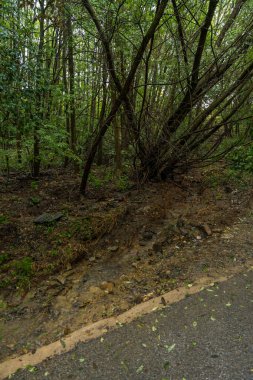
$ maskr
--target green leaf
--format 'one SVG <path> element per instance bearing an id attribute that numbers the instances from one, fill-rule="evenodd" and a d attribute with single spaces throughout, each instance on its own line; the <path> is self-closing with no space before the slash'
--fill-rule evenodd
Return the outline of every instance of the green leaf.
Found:
<path id="1" fill-rule="evenodd" d="M 173 344 L 169 346 L 167 345 L 165 345 L 166 350 L 167 348 L 168 353 L 172 352 L 176 346 L 176 344 Z"/>
<path id="2" fill-rule="evenodd" d="M 139 374 L 143 372 L 144 366 L 145 365 L 141 365 L 136 371 L 137 374 Z"/>

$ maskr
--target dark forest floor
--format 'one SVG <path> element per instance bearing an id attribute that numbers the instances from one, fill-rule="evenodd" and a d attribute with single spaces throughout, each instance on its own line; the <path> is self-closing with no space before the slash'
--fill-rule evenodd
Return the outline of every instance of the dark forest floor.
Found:
<path id="1" fill-rule="evenodd" d="M 77 175 L 52 171 L 47 173 L 37 181 L 24 177 L 13 176 L 8 180 L 0 177 L 0 359 L 20 353 L 32 352 L 38 347 L 65 336 L 71 331 L 97 320 L 119 314 L 139 303 L 182 285 L 190 285 L 201 276 L 211 276 L 215 272 L 243 264 L 252 257 L 253 231 L 253 202 L 252 179 L 244 180 L 229 179 L 225 174 L 225 167 L 220 165 L 215 167 L 191 172 L 166 183 L 151 183 L 139 188 L 130 183 L 119 186 L 112 181 L 102 188 L 96 182 L 85 198 L 78 195 L 79 179 Z M 43 225 L 34 225 L 34 219 L 45 212 L 54 214 L 60 212 L 64 215 L 60 221 Z"/>

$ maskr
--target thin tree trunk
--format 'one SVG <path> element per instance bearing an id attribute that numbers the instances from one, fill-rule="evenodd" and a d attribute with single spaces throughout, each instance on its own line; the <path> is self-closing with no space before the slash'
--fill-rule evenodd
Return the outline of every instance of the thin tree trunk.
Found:
<path id="1" fill-rule="evenodd" d="M 40 7 L 39 28 L 40 32 L 38 52 L 37 65 L 37 83 L 36 88 L 37 86 L 36 92 L 37 90 L 36 99 L 36 111 L 38 114 L 38 120 L 35 121 L 34 132 L 33 157 L 33 173 L 32 173 L 34 177 L 38 177 L 40 172 L 40 166 L 41 162 L 40 155 L 40 137 L 39 133 L 40 129 L 40 125 L 39 124 L 43 122 L 44 116 L 43 101 L 44 95 L 44 91 L 41 91 L 42 83 L 44 79 L 43 54 L 44 43 L 45 33 L 45 11 L 44 0 L 39 0 Z"/>
<path id="2" fill-rule="evenodd" d="M 73 152 L 77 151 L 76 150 L 76 121 L 75 98 L 75 71 L 74 62 L 73 43 L 73 39 L 72 22 L 71 17 L 69 13 L 67 13 L 66 25 L 67 29 L 68 41 L 68 61 L 69 79 L 69 83 L 70 105 L 70 110 L 69 108 L 70 114 L 70 146 Z"/>

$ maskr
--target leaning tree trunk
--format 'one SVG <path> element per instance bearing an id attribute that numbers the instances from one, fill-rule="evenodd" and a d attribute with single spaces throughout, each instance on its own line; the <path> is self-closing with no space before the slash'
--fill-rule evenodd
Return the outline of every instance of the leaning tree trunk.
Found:
<path id="1" fill-rule="evenodd" d="M 161 0 L 161 1 L 153 20 L 148 30 L 144 36 L 131 67 L 126 80 L 123 86 L 121 85 L 116 76 L 113 77 L 116 87 L 120 93 L 112 106 L 109 114 L 105 121 L 98 126 L 99 131 L 93 143 L 87 158 L 84 168 L 80 189 L 81 194 L 85 194 L 88 179 L 91 168 L 99 145 L 121 106 L 123 103 L 129 105 L 128 95 L 144 53 L 151 39 L 155 33 L 160 21 L 164 14 L 165 9 L 168 3 L 168 0 Z M 96 26 L 103 44 L 108 65 L 111 75 L 114 75 L 115 71 L 114 62 L 112 58 L 110 45 L 93 9 L 88 0 L 83 0 L 83 4 Z M 133 116 L 129 113 L 130 118 Z"/>

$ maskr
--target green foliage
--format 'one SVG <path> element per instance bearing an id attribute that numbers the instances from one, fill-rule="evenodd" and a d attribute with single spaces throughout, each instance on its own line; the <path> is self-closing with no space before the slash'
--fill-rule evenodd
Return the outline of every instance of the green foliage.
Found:
<path id="1" fill-rule="evenodd" d="M 95 174 L 91 173 L 89 177 L 89 182 L 94 188 L 99 189 L 101 188 L 104 182 L 102 179 L 98 178 Z"/>
<path id="2" fill-rule="evenodd" d="M 102 41 L 97 39 L 97 32 L 95 23 L 81 4 L 56 1 L 49 2 L 44 10 L 41 2 L 21 2 L 2 0 L 1 9 L 4 15 L 1 20 L 0 33 L 0 170 L 8 173 L 12 170 L 32 170 L 35 155 L 39 159 L 42 169 L 73 163 L 77 167 L 87 155 L 98 131 L 98 121 L 107 119 L 115 95 L 108 81 L 108 73 L 102 52 Z M 129 84 L 134 115 L 139 126 L 135 132 L 127 121 L 129 116 L 122 104 L 115 118 L 120 130 L 118 144 L 115 144 L 114 124 L 103 137 L 103 162 L 111 164 L 115 161 L 115 146 L 120 146 L 123 165 L 129 156 L 137 158 L 135 168 L 139 165 L 144 177 L 155 177 L 160 171 L 159 165 L 170 168 L 170 163 L 190 166 L 191 161 L 214 158 L 212 154 L 208 158 L 201 136 L 205 137 L 212 125 L 220 125 L 210 140 L 218 143 L 224 128 L 230 129 L 231 115 L 237 120 L 237 112 L 231 112 L 251 84 L 241 83 L 239 89 L 235 87 L 232 92 L 228 91 L 252 60 L 253 51 L 250 27 L 252 0 L 246 1 L 225 34 L 221 45 L 217 44 L 223 26 L 227 24 L 235 3 L 230 1 L 218 2 L 211 25 L 207 32 L 207 38 L 203 46 L 203 56 L 196 57 L 198 38 L 186 39 L 184 48 L 178 30 L 182 28 L 182 36 L 197 36 L 207 14 L 208 8 L 214 2 L 187 0 L 178 7 L 181 24 L 178 29 L 178 22 L 172 2 L 168 2 L 163 18 L 144 54 L 138 59 L 139 66 L 135 76 Z M 103 0 L 94 0 L 92 5 L 113 53 L 113 65 L 122 88 L 144 36 L 154 19 L 157 2 L 141 0 L 120 2 Z M 195 72 L 201 81 L 191 93 L 191 106 L 182 107 L 187 111 L 184 117 L 179 117 L 172 134 L 166 137 L 166 130 L 162 127 L 168 125 L 168 116 L 178 109 L 189 87 L 192 75 L 191 71 L 198 59 L 200 66 Z M 124 175 L 118 178 L 112 172 L 102 177 L 91 175 L 89 182 L 96 190 L 111 182 L 122 192 L 129 188 L 129 180 Z M 244 163 L 240 157 L 234 157 L 233 166 L 252 172 L 250 153 Z M 252 99 L 248 98 L 248 103 L 239 110 L 245 117 L 251 114 Z M 227 97 L 212 109 L 211 105 L 224 93 L 231 97 L 231 102 Z M 231 61 L 228 71 L 222 74 L 226 59 Z M 191 122 L 202 120 L 200 124 L 191 129 Z M 39 204 L 39 199 L 33 196 L 32 204 Z M 38 152 L 34 154 L 36 137 L 38 142 Z M 185 113 L 179 110 L 174 119 Z M 199 144 L 192 148 L 195 137 Z M 105 114 L 101 114 L 106 99 Z M 243 129 L 247 129 L 246 123 L 242 122 Z M 172 150 L 175 141 L 180 143 Z M 144 161 L 137 156 L 140 151 Z M 103 86 L 105 73 L 107 84 Z M 137 140 L 142 149 L 137 149 Z M 67 21 L 70 15 L 70 29 Z M 244 78 L 250 78 L 251 71 Z M 189 131 L 195 135 L 189 138 Z M 226 126 L 221 125 L 224 119 Z M 71 57 L 74 62 L 70 64 Z M 201 145 L 203 149 L 200 156 Z"/>
<path id="3" fill-rule="evenodd" d="M 7 303 L 0 299 L 0 311 L 2 308 L 2 310 L 7 308 Z"/>
<path id="4" fill-rule="evenodd" d="M 41 198 L 40 197 L 32 196 L 34 197 L 30 197 L 30 201 L 32 205 L 36 205 L 40 204 L 41 200 Z"/>
<path id="5" fill-rule="evenodd" d="M 1 253 L 0 256 L 0 265 L 1 265 L 7 262 L 10 258 L 9 254 L 7 253 Z"/>
<path id="6" fill-rule="evenodd" d="M 72 233 L 72 235 L 76 234 L 84 241 L 92 240 L 95 236 L 94 231 L 92 227 L 91 219 L 88 217 L 78 220 L 74 221 L 71 227 Z"/>
<path id="7" fill-rule="evenodd" d="M 33 262 L 32 258 L 28 257 L 24 257 L 23 259 L 6 262 L 9 260 L 9 256 L 5 256 L 1 258 L 5 261 L 2 262 L 1 270 L 6 273 L 5 277 L 0 281 L 0 288 L 6 288 L 11 285 L 15 284 L 19 288 L 25 289 L 29 287 L 31 278 L 33 274 Z"/>
<path id="8" fill-rule="evenodd" d="M 243 146 L 239 147 L 236 148 L 228 157 L 229 162 L 232 169 L 242 171 L 244 171 L 248 172 L 252 174 L 253 172 L 253 144 L 251 144 L 247 147 Z"/>
<path id="9" fill-rule="evenodd" d="M 8 220 L 7 216 L 3 215 L 4 214 L 0 214 L 0 225 L 3 224 L 9 223 L 8 222 Z"/>
<path id="10" fill-rule="evenodd" d="M 28 257 L 25 257 L 24 259 L 18 260 L 13 263 L 13 265 L 16 275 L 19 279 L 22 279 L 24 277 L 31 277 L 33 271 L 33 267 L 32 269 L 33 263 L 32 258 Z"/>
<path id="11" fill-rule="evenodd" d="M 49 251 L 50 256 L 55 257 L 57 257 L 59 254 L 58 250 L 54 249 L 53 249 Z"/>
<path id="12" fill-rule="evenodd" d="M 9 278 L 5 278 L 2 280 L 0 280 L 0 289 L 4 289 L 11 285 L 12 283 L 12 282 L 11 278 L 7 277 Z"/>
<path id="13" fill-rule="evenodd" d="M 124 175 L 120 175 L 122 176 L 119 176 L 117 180 L 117 185 L 116 183 L 118 190 L 123 191 L 127 191 L 125 190 L 129 189 L 130 185 L 128 176 Z"/>
<path id="14" fill-rule="evenodd" d="M 36 190 L 37 190 L 39 186 L 38 181 L 32 181 L 30 187 L 31 185 L 31 189 Z"/>

